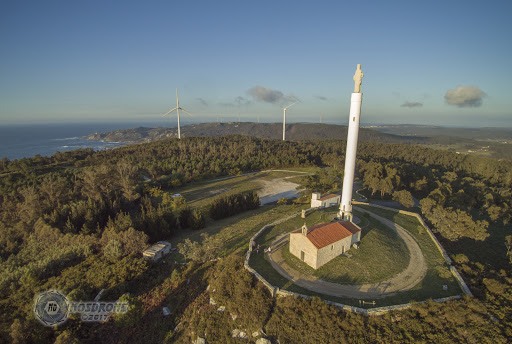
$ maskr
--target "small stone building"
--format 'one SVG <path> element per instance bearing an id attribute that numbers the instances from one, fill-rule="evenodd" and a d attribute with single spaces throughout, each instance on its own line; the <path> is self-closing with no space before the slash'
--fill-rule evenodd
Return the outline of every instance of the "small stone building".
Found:
<path id="1" fill-rule="evenodd" d="M 163 241 L 159 241 L 143 252 L 143 257 L 149 259 L 153 261 L 157 261 L 161 258 L 171 252 L 171 245 L 169 242 Z"/>
<path id="2" fill-rule="evenodd" d="M 290 233 L 290 253 L 315 269 L 317 269 L 331 260 L 349 250 L 352 246 L 360 241 L 361 233 L 361 229 L 356 225 L 348 221 L 341 222 L 332 222 L 319 224 L 309 228 L 305 224 L 300 230 Z"/>
<path id="3" fill-rule="evenodd" d="M 319 207 L 324 208 L 333 206 L 339 204 L 341 200 L 341 194 L 337 193 L 329 194 L 322 197 L 320 193 L 316 192 L 315 191 L 312 195 L 311 204 L 311 208 L 315 208 Z"/>

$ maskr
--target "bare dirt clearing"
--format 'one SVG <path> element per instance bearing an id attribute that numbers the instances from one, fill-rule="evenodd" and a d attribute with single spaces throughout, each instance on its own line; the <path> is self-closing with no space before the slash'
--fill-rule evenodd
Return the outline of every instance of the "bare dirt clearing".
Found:
<path id="1" fill-rule="evenodd" d="M 257 181 L 262 185 L 261 189 L 257 191 L 258 195 L 260 199 L 261 205 L 269 204 L 275 202 L 283 198 L 287 198 L 300 197 L 299 192 L 303 190 L 296 190 L 299 184 L 286 180 L 300 176 L 312 175 L 314 173 L 308 172 L 295 171 L 287 170 L 272 170 L 263 172 L 278 172 L 293 173 L 293 175 L 284 177 L 276 178 L 268 180 L 266 179 L 261 179 Z"/>
<path id="2" fill-rule="evenodd" d="M 190 205 L 197 207 L 206 206 L 215 197 L 222 195 L 229 195 L 235 193 L 249 191 L 256 191 L 260 199 L 262 205 L 275 202 L 282 198 L 288 198 L 297 197 L 299 192 L 297 189 L 298 184 L 290 181 L 290 179 L 312 174 L 311 169 L 304 169 L 302 170 L 268 170 L 256 172 L 252 172 L 234 176 L 229 176 L 191 184 L 173 191 L 173 192 L 182 194 Z"/>
<path id="3" fill-rule="evenodd" d="M 283 178 L 278 178 L 270 180 L 257 180 L 262 185 L 262 189 L 257 192 L 261 202 L 261 205 L 263 205 L 275 202 L 283 198 L 291 198 L 299 196 L 299 190 L 297 190 L 298 184 L 285 180 L 292 177 L 285 177 Z"/>

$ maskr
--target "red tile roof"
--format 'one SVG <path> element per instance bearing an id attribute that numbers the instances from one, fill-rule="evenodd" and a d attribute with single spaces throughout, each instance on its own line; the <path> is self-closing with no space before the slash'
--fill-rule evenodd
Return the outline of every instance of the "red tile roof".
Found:
<path id="1" fill-rule="evenodd" d="M 333 198 L 341 196 L 341 194 L 337 193 L 332 193 L 334 194 L 329 194 L 324 196 L 318 199 L 321 201 L 322 201 Z"/>
<path id="2" fill-rule="evenodd" d="M 344 221 L 342 224 L 345 228 L 349 230 L 352 234 L 356 234 L 356 233 L 361 231 L 361 229 L 351 222 L 349 221 Z"/>
<path id="3" fill-rule="evenodd" d="M 324 223 L 316 225 L 312 227 L 308 228 L 308 232 L 307 237 L 313 244 L 317 249 L 320 249 L 359 232 L 362 231 L 352 223 L 348 221 L 338 222 Z M 300 230 L 293 232 L 293 234 L 302 232 L 301 228 Z"/>

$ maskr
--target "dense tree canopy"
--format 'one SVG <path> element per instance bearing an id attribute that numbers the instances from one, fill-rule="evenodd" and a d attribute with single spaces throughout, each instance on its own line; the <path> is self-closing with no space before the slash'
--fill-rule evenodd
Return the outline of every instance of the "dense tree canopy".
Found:
<path id="1" fill-rule="evenodd" d="M 140 258 L 141 252 L 149 243 L 172 237 L 178 228 L 201 228 L 205 223 L 207 213 L 203 209 L 191 209 L 182 197 L 172 197 L 174 189 L 190 182 L 214 177 L 264 169 L 288 167 L 330 167 L 316 176 L 306 178 L 305 183 L 312 188 L 321 191 L 339 187 L 346 143 L 337 140 L 281 141 L 238 136 L 230 137 L 173 139 L 97 152 L 88 149 L 10 161 L 0 160 L 0 308 L 2 322 L 9 325 L 1 328 L 0 341 L 15 340 L 26 337 L 35 338 L 43 331 L 41 338 L 55 340 L 56 336 L 38 329 L 32 318 L 26 318 L 27 309 L 37 292 L 56 286 L 68 294 L 91 299 L 103 288 L 117 287 L 147 273 L 148 263 Z M 357 172 L 369 196 L 395 199 L 407 207 L 413 206 L 413 197 L 420 200 L 422 214 L 446 243 L 450 252 L 460 254 L 469 241 L 495 242 L 496 251 L 503 252 L 500 262 L 484 271 L 484 265 L 472 259 L 455 261 L 478 298 L 487 302 L 492 313 L 500 322 L 499 329 L 510 327 L 511 302 L 510 295 L 511 276 L 503 268 L 503 262 L 508 262 L 507 252 L 512 214 L 512 161 L 461 155 L 414 146 L 361 142 L 358 149 Z M 447 339 L 435 336 L 433 328 L 447 326 L 456 330 L 457 315 L 462 314 L 480 329 L 490 325 L 469 309 L 482 306 L 471 303 L 442 309 L 448 320 L 439 323 L 439 318 L 428 313 L 417 318 L 431 323 L 428 328 L 413 319 L 407 326 L 417 327 L 396 337 L 398 341 L 419 336 L 425 341 Z M 301 307 L 322 314 L 331 314 L 334 310 L 324 309 L 313 301 L 280 301 L 270 319 L 269 328 L 282 341 L 293 340 L 293 333 L 284 331 L 280 335 L 276 327 L 283 315 Z M 208 214 L 212 219 L 232 215 L 232 210 L 242 211 L 259 206 L 258 196 L 246 194 L 212 204 Z M 266 296 L 257 289 L 243 294 L 242 290 L 255 287 L 245 276 L 229 293 L 242 293 L 240 300 L 250 294 L 267 305 Z M 363 321 L 347 315 L 340 323 L 329 323 L 330 326 L 350 329 L 352 325 Z M 293 318 L 282 326 L 309 326 Z M 385 326 L 376 328 L 384 339 L 388 334 Z M 72 338 L 72 334 L 61 332 L 60 341 Z M 468 326 L 469 335 L 458 333 L 465 340 L 475 334 Z M 382 337 L 368 333 L 368 341 Z M 499 343 L 503 338 L 501 332 L 495 335 Z M 401 325 L 393 325 L 399 334 Z"/>

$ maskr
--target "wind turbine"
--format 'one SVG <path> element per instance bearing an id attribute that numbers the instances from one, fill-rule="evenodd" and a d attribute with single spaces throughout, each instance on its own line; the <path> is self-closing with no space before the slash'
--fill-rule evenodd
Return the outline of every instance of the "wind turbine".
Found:
<path id="1" fill-rule="evenodd" d="M 280 106 L 283 110 L 283 142 L 285 139 L 285 133 L 286 117 L 286 113 L 287 109 L 297 103 L 298 102 L 294 102 L 294 103 L 285 107 Z"/>
<path id="2" fill-rule="evenodd" d="M 178 131 L 178 139 L 182 138 L 181 137 L 180 130 L 180 115 L 179 111 L 181 110 L 192 117 L 194 116 L 179 106 L 179 104 L 178 89 L 176 89 L 177 105 L 176 107 L 169 111 L 161 117 L 164 117 L 168 115 L 174 111 L 175 110 L 177 111 L 177 115 Z"/>

